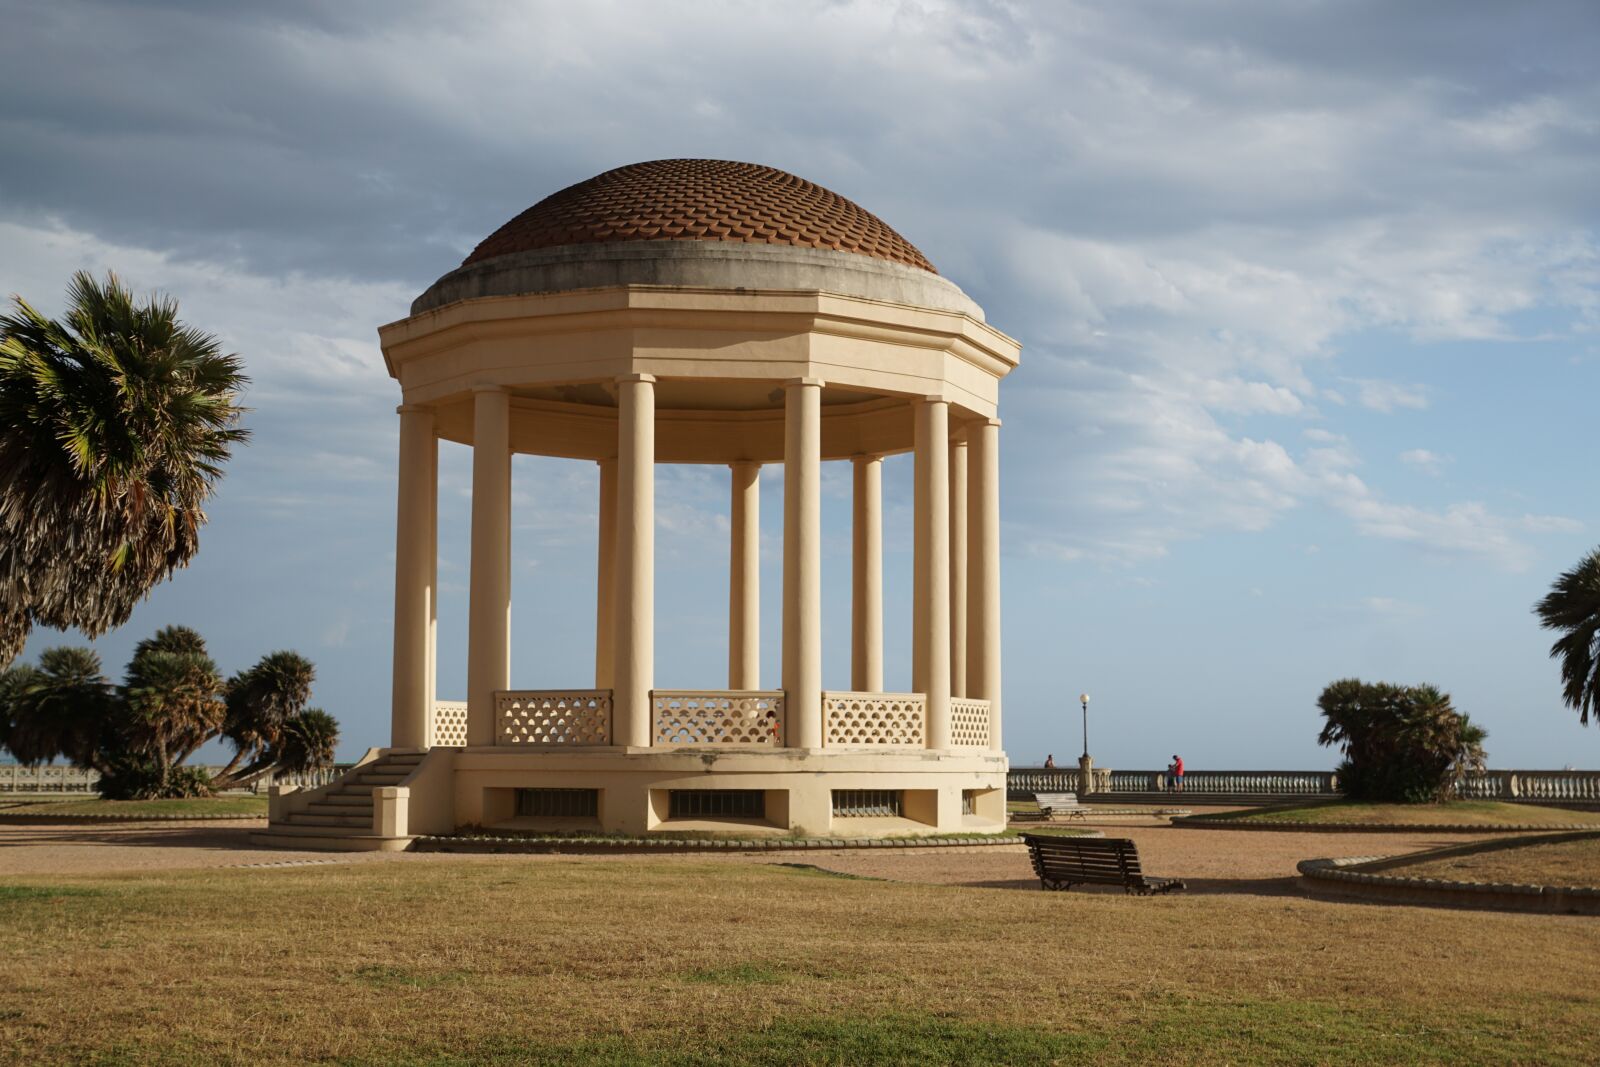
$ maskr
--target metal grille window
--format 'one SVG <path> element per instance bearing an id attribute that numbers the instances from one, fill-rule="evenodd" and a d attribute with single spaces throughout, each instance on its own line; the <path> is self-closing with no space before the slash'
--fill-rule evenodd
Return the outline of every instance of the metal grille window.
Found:
<path id="1" fill-rule="evenodd" d="M 977 796 L 979 791 L 975 790 L 963 790 L 961 811 L 963 815 L 976 815 Z"/>
<path id="2" fill-rule="evenodd" d="M 894 790 L 832 790 L 832 814 L 836 817 L 901 816 L 903 812 L 902 792 Z"/>
<path id="3" fill-rule="evenodd" d="M 765 817 L 765 792 L 760 790 L 672 790 L 669 796 L 669 818 L 722 818 L 761 819 Z"/>
<path id="4" fill-rule="evenodd" d="M 517 789 L 516 794 L 516 812 L 520 816 L 578 818 L 583 817 L 596 817 L 598 813 L 598 789 Z"/>

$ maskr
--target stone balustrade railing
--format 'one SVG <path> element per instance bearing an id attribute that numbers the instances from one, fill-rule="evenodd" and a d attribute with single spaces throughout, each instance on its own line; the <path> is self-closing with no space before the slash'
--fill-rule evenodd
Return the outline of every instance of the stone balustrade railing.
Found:
<path id="1" fill-rule="evenodd" d="M 612 690 L 548 690 L 502 691 L 496 693 L 496 723 L 495 744 L 505 746 L 544 746 L 581 747 L 610 745 L 612 735 Z"/>
<path id="2" fill-rule="evenodd" d="M 1464 799 L 1489 799 L 1600 803 L 1600 771 L 1490 771 L 1467 775 L 1457 794 Z M 1323 771 L 1233 771 L 1193 770 L 1185 773 L 1183 787 L 1184 794 L 1280 797 L 1338 797 L 1337 775 Z M 1072 765 L 1049 769 L 1013 767 L 1008 774 L 1008 792 L 1019 794 L 1073 790 L 1082 792 L 1079 769 Z M 1118 794 L 1164 792 L 1168 785 L 1165 771 L 1095 769 L 1094 793 Z"/>
<path id="3" fill-rule="evenodd" d="M 653 724 L 652 746 L 746 744 L 780 747 L 784 744 L 784 695 L 783 691 L 683 690 L 652 690 L 651 698 Z"/>
<path id="4" fill-rule="evenodd" d="M 47 764 L 32 766 L 0 763 L 0 794 L 33 794 L 94 795 L 100 776 L 96 770 L 64 764 Z M 349 764 L 337 764 L 326 770 L 265 775 L 240 792 L 265 793 L 272 784 L 291 784 L 304 787 L 319 786 L 332 780 L 348 769 Z M 199 767 L 213 777 L 222 772 L 222 765 L 208 765 Z"/>
<path id="5" fill-rule="evenodd" d="M 923 747 L 925 739 L 926 701 L 923 694 L 840 691 L 823 691 L 823 743 L 829 747 L 863 746 L 917 748 Z"/>
<path id="6" fill-rule="evenodd" d="M 1595 802 L 1600 804 L 1600 771 L 1519 771 L 1490 771 L 1468 776 L 1463 782 L 1458 794 L 1467 799 L 1508 799 Z"/>

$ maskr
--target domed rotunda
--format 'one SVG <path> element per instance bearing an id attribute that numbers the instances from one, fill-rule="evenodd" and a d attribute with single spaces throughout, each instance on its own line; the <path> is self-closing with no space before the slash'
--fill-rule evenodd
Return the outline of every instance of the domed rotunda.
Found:
<path id="1" fill-rule="evenodd" d="M 413 302 L 410 315 L 378 330 L 388 369 L 401 386 L 391 747 L 373 750 L 346 778 L 315 791 L 274 790 L 268 841 L 335 848 L 393 848 L 462 826 L 647 833 L 681 830 L 841 836 L 1002 831 L 1007 763 L 1001 746 L 998 383 L 1017 364 L 1019 347 L 905 238 L 873 214 L 829 190 L 773 167 L 717 160 L 664 160 L 619 167 L 550 195 L 499 228 Z M 599 464 L 593 678 L 553 661 L 518 662 L 512 688 L 510 458 L 518 452 Z M 655 688 L 654 469 L 659 462 L 727 467 L 731 505 L 728 674 L 693 692 Z M 440 701 L 435 692 L 439 439 L 473 448 L 466 701 Z M 912 691 L 884 692 L 881 469 L 885 455 L 915 454 Z M 850 691 L 822 688 L 820 465 L 837 460 L 854 468 Z M 760 678 L 758 510 L 761 468 L 783 465 L 782 678 Z"/>

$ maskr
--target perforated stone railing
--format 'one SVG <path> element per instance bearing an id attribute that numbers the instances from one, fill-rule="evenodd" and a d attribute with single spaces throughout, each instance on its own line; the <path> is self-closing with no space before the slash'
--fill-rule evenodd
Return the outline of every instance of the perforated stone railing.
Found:
<path id="1" fill-rule="evenodd" d="M 889 693 L 824 691 L 823 698 L 825 744 L 829 746 L 923 747 L 925 736 L 926 704 L 924 695 L 919 693 Z"/>
<path id="2" fill-rule="evenodd" d="M 463 701 L 435 701 L 433 727 L 431 744 L 440 747 L 464 747 L 467 742 L 467 703 Z"/>
<path id="3" fill-rule="evenodd" d="M 500 745 L 556 746 L 577 747 L 610 745 L 612 729 L 612 690 L 560 690 L 504 691 L 496 693 L 496 725 L 495 744 Z"/>
<path id="4" fill-rule="evenodd" d="M 779 691 L 689 691 L 653 690 L 651 696 L 653 718 L 652 745 L 703 745 L 742 744 L 782 746 L 784 735 L 784 693 Z"/>
<path id="5" fill-rule="evenodd" d="M 971 698 L 952 698 L 950 704 L 951 732 L 951 747 L 966 747 L 987 748 L 990 743 L 990 705 L 988 701 Z"/>

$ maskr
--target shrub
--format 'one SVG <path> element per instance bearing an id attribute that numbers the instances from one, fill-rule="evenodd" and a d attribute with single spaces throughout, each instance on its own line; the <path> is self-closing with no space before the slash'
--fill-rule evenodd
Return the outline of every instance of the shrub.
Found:
<path id="1" fill-rule="evenodd" d="M 1431 685 L 1403 686 L 1346 679 L 1328 685 L 1317 702 L 1326 721 L 1319 737 L 1319 745 L 1340 747 L 1345 758 L 1337 770 L 1342 791 L 1350 799 L 1406 803 L 1438 802 L 1453 796 L 1467 771 L 1483 769 L 1485 731 L 1453 708 L 1449 696 Z"/>

